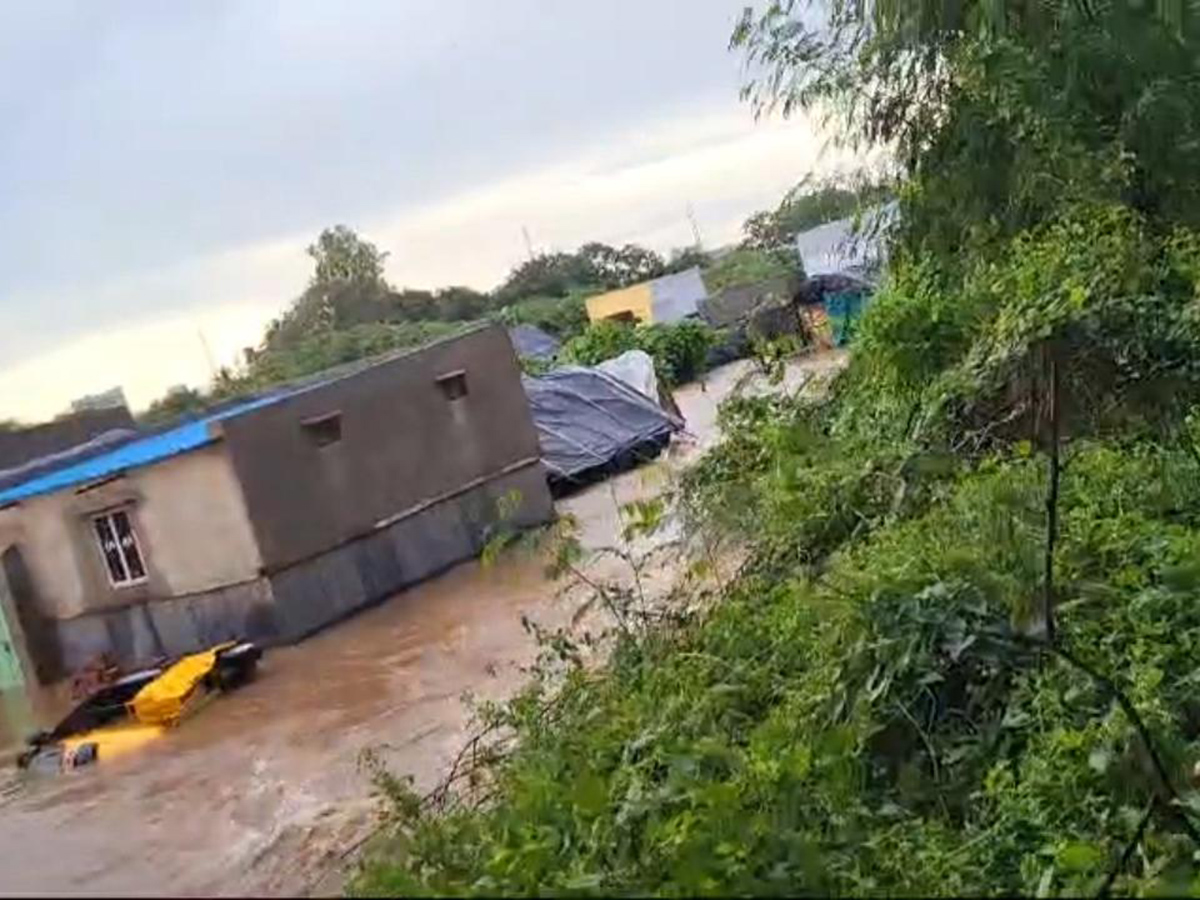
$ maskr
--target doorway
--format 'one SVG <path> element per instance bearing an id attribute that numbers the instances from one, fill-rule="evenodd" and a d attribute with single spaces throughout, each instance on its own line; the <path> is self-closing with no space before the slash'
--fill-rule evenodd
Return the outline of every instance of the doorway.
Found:
<path id="1" fill-rule="evenodd" d="M 10 665 L 15 666 L 18 686 L 24 682 L 20 658 L 15 646 L 11 627 L 4 619 L 4 613 L 10 610 L 15 611 L 26 650 L 38 683 L 49 684 L 62 677 L 61 653 L 55 624 L 40 609 L 32 579 L 20 549 L 16 546 L 9 546 L 0 557 L 0 593 L 6 588 L 11 602 L 0 609 L 0 689 L 4 688 L 13 675 L 6 672 Z"/>

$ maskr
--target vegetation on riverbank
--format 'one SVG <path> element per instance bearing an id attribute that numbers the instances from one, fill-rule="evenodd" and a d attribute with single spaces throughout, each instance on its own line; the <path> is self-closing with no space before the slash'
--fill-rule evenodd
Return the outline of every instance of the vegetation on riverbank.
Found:
<path id="1" fill-rule="evenodd" d="M 783 395 L 735 399 L 721 410 L 726 439 L 685 476 L 672 499 L 700 568 L 717 539 L 737 545 L 744 563 L 703 602 L 681 587 L 688 614 L 618 632 L 607 664 L 585 668 L 558 634 L 547 641 L 560 663 L 485 720 L 505 738 L 457 789 L 423 800 L 392 776 L 380 781 L 390 799 L 387 850 L 373 856 L 352 888 L 356 893 L 961 894 L 1186 893 L 1200 886 L 1200 797 L 1191 778 L 1200 754 L 1200 181 L 1193 164 L 1200 134 L 1200 13 L 1183 3 L 884 2 L 827 4 L 821 31 L 807 31 L 794 2 L 747 13 L 733 39 L 759 68 L 747 92 L 760 103 L 838 111 L 846 138 L 891 143 L 903 171 L 889 273 L 856 338 L 851 363 L 819 404 Z"/>

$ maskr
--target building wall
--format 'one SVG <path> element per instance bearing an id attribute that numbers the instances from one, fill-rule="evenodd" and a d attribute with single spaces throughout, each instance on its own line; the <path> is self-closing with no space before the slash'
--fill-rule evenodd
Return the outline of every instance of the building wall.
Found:
<path id="1" fill-rule="evenodd" d="M 42 610 L 56 618 L 69 618 L 89 611 L 122 606 L 149 595 L 162 597 L 206 591 L 218 586 L 257 577 L 261 563 L 239 487 L 224 449 L 217 444 L 136 470 L 98 485 L 33 497 L 0 512 L 0 549 L 14 543 L 20 547 L 36 584 Z M 114 507 L 128 507 L 149 572 L 146 586 L 112 589 L 91 526 L 92 515 Z"/>
<path id="2" fill-rule="evenodd" d="M 671 323 L 698 313 L 699 303 L 707 297 L 707 291 L 698 266 L 687 270 L 660 277 L 649 283 L 653 297 L 652 306 L 652 322 Z"/>
<path id="3" fill-rule="evenodd" d="M 493 479 L 518 463 L 538 464 L 539 447 L 512 346 L 504 329 L 496 326 L 434 344 L 223 423 L 225 440 L 242 486 L 266 571 L 271 574 L 375 531 L 425 504 L 452 501 L 445 498 L 469 485 Z M 304 425 L 328 416 L 340 416 L 340 439 L 321 447 Z M 459 399 L 448 399 L 437 379 L 458 372 L 464 375 L 468 393 Z M 540 508 L 549 495 L 528 498 Z M 544 484 L 530 490 L 545 491 Z"/>
<path id="4" fill-rule="evenodd" d="M 215 443 L 97 483 L 25 500 L 0 512 L 0 550 L 18 547 L 36 590 L 36 607 L 51 621 L 63 674 L 76 670 L 107 650 L 129 667 L 239 636 L 267 642 L 295 639 L 480 551 L 496 526 L 502 499 L 514 494 L 520 499 L 509 524 L 519 528 L 548 520 L 554 514 L 532 420 L 512 348 L 504 328 L 492 327 L 326 382 L 221 423 Z M 138 537 L 148 577 L 142 585 L 112 588 L 92 526 L 92 516 L 116 507 L 126 508 Z M 311 424 L 335 414 L 341 433 L 335 441 L 315 441 Z M 465 396 L 448 395 L 444 375 L 463 380 Z M 0 609 L 9 604 L 13 592 L 0 582 Z"/>
<path id="5" fill-rule="evenodd" d="M 161 578 L 161 595 L 176 596 L 206 591 L 257 577 L 262 563 L 243 497 L 232 466 L 223 446 L 217 444 L 138 471 L 136 477 L 147 501 L 137 513 L 149 561 Z"/>
<path id="6" fill-rule="evenodd" d="M 496 504 L 511 491 L 521 495 L 523 503 L 508 525 L 525 528 L 545 521 L 554 513 L 542 466 L 535 462 L 465 491 L 449 501 L 432 504 L 377 531 L 270 576 L 280 638 L 294 641 L 364 606 L 383 599 L 480 552 L 492 533 Z"/>
<path id="7" fill-rule="evenodd" d="M 38 612 L 53 622 L 61 645 L 61 665 L 70 672 L 110 645 L 125 660 L 144 661 L 186 641 L 164 634 L 154 635 L 154 622 L 144 611 L 169 598 L 188 598 L 259 581 L 261 562 L 238 482 L 223 448 L 218 443 L 94 485 L 31 498 L 0 512 L 0 550 L 17 547 L 31 576 Z M 92 527 L 92 515 L 117 507 L 128 509 L 148 572 L 145 583 L 119 588 L 111 586 Z M 187 613 L 194 626 L 197 616 Z"/>
<path id="8" fill-rule="evenodd" d="M 587 298 L 585 304 L 590 322 L 596 322 L 627 314 L 639 321 L 648 323 L 653 321 L 653 295 L 649 282 Z"/>

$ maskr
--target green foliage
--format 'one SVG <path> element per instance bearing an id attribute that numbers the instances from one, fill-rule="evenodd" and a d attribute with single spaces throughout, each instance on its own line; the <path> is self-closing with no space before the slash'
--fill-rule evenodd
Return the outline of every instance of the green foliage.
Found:
<path id="1" fill-rule="evenodd" d="M 182 386 L 171 389 L 161 398 L 153 402 L 139 418 L 143 422 L 150 425 L 162 424 L 180 419 L 190 414 L 202 412 L 206 406 L 204 394 L 193 388 Z"/>
<path id="2" fill-rule="evenodd" d="M 779 0 L 744 12 L 731 43 L 745 52 L 753 76 L 743 92 L 761 109 L 807 110 L 831 120 L 845 141 L 856 146 L 888 144 L 909 181 L 900 195 L 903 218 L 897 239 L 908 253 L 933 252 L 949 267 L 967 246 L 985 248 L 1045 219 L 1065 204 L 1087 201 L 1125 204 L 1153 219 L 1200 225 L 1200 177 L 1189 163 L 1200 146 L 1200 95 L 1196 90 L 1196 48 L 1200 40 L 1200 15 L 1187 0 L 1154 3 L 1002 0 L 891 0 L 869 4 L 836 0 L 807 15 L 798 0 Z"/>
<path id="3" fill-rule="evenodd" d="M 730 251 L 709 266 L 703 273 L 704 284 L 710 293 L 716 293 L 728 287 L 755 283 L 775 278 L 794 276 L 799 273 L 800 266 L 798 254 L 794 247 L 785 247 L 780 249 L 766 250 L 745 248 Z"/>
<path id="4" fill-rule="evenodd" d="M 617 248 L 598 242 L 589 242 L 573 253 L 559 252 L 539 254 L 516 266 L 505 281 L 495 290 L 495 296 L 503 306 L 522 298 L 537 297 L 565 297 L 575 291 L 595 292 L 623 287 L 660 276 L 666 272 L 666 264 L 657 253 L 632 244 Z"/>
<path id="5" fill-rule="evenodd" d="M 361 238 L 351 229 L 344 225 L 337 225 L 322 232 L 315 243 L 309 246 L 305 252 L 314 260 L 315 267 L 312 282 L 316 285 L 332 285 L 345 282 L 380 283 L 384 282 L 384 265 L 388 254 L 378 249 L 374 244 Z"/>
<path id="6" fill-rule="evenodd" d="M 714 331 L 702 322 L 689 319 L 670 324 L 633 325 L 607 320 L 590 324 L 584 332 L 565 343 L 558 357 L 565 362 L 589 366 L 611 359 L 627 351 L 637 349 L 646 352 L 653 358 L 657 375 L 667 387 L 692 381 L 702 372 L 708 351 L 715 341 Z"/>
<path id="7" fill-rule="evenodd" d="M 746 13 L 733 37 L 756 73 L 746 92 L 761 105 L 831 114 L 851 144 L 890 143 L 903 173 L 891 267 L 855 338 L 852 362 L 819 402 L 780 395 L 736 396 L 719 411 L 725 439 L 684 475 L 673 504 L 690 548 L 718 534 L 741 564 L 704 615 L 619 638 L 593 670 L 571 661 L 556 682 L 539 679 L 500 712 L 512 742 L 489 768 L 486 798 L 416 811 L 393 829 L 397 850 L 365 868 L 356 890 L 408 894 L 1002 894 L 1195 893 L 1199 794 L 1189 785 L 1200 754 L 1200 604 L 1200 371 L 1200 202 L 1200 93 L 1196 89 L 1200 18 L 1193 4 L 1006 0 L 829 2 L 801 16 L 801 3 L 782 0 Z M 605 328 L 572 352 L 610 352 L 637 333 Z M 753 221 L 751 241 L 776 245 L 784 227 L 764 217 Z M 1045 602 L 1054 603 L 1058 628 L 1051 643 L 1042 627 Z M 579 545 L 564 544 L 564 564 L 574 567 Z"/>
<path id="8" fill-rule="evenodd" d="M 1071 206 L 1043 225 L 1022 233 L 950 278 L 929 263 L 897 263 L 860 324 L 852 377 L 863 385 L 858 398 L 885 405 L 906 422 L 905 434 L 936 442 L 989 432 L 988 439 L 1031 435 L 1033 409 L 1028 396 L 1038 377 L 1039 353 L 1050 352 L 1064 364 L 1070 399 L 1065 425 L 1072 433 L 1097 433 L 1130 428 L 1173 429 L 1183 409 L 1200 397 L 1200 332 L 1197 328 L 1195 249 L 1200 237 L 1183 227 L 1158 235 L 1141 216 L 1121 206 Z M 862 411 L 848 408 L 849 418 Z"/>
<path id="9" fill-rule="evenodd" d="M 535 326 L 564 340 L 579 334 L 587 327 L 588 321 L 585 303 L 586 293 L 574 292 L 565 297 L 532 297 L 506 306 L 498 314 L 499 319 L 509 326 L 523 324 Z"/>
<path id="10" fill-rule="evenodd" d="M 268 349 L 254 355 L 243 377 L 244 381 L 255 386 L 264 386 L 317 373 L 336 366 L 419 345 L 460 332 L 473 323 L 428 321 L 393 324 L 376 323 L 359 325 L 304 339 L 285 349 L 276 351 Z"/>
<path id="11" fill-rule="evenodd" d="M 668 387 L 692 381 L 702 373 L 707 356 L 716 339 L 714 331 L 703 322 L 695 319 L 686 319 L 676 323 L 643 325 L 635 329 L 638 346 L 654 359 L 656 372 Z"/>
<path id="12" fill-rule="evenodd" d="M 712 263 L 711 255 L 698 246 L 689 246 L 682 248 L 678 248 L 671 252 L 667 261 L 664 274 L 680 272 L 694 267 L 705 268 Z"/>
<path id="13" fill-rule="evenodd" d="M 1089 679 L 1068 665 L 1023 651 L 1010 626 L 1040 578 L 1043 472 L 1035 460 L 995 460 L 958 480 L 942 503 L 828 548 L 820 575 L 750 576 L 701 622 L 649 636 L 598 675 L 571 668 L 548 713 L 541 685 L 509 705 L 506 720 L 520 739 L 491 773 L 493 802 L 411 817 L 395 828 L 400 852 L 368 866 L 355 886 L 362 893 L 506 894 L 579 892 L 658 894 L 972 894 L 1093 893 L 1119 855 L 1153 789 L 1129 723 Z M 1200 610 L 1191 599 L 1198 578 L 1188 562 L 1200 547 L 1200 491 L 1145 493 L 1147 480 L 1168 476 L 1196 486 L 1200 470 L 1189 455 L 1146 444 L 1132 454 L 1081 446 L 1074 458 L 1066 529 L 1064 625 L 1079 652 L 1122 662 L 1107 671 L 1129 693 L 1176 761 L 1197 753 L 1194 654 L 1200 642 Z M 1145 865 L 1117 881 L 1121 890 L 1171 889 L 1192 877 L 1191 846 L 1167 818 L 1153 819 L 1144 841 Z M 822 515 L 816 504 L 794 515 L 805 526 Z"/>
<path id="14" fill-rule="evenodd" d="M 759 211 L 750 216 L 743 225 L 742 249 L 768 251 L 781 249 L 794 252 L 793 241 L 797 234 L 822 224 L 854 215 L 890 199 L 890 191 L 883 183 L 867 179 L 855 181 L 816 181 L 810 175 L 790 189 L 775 209 Z"/>
<path id="15" fill-rule="evenodd" d="M 637 326 L 613 320 L 603 320 L 591 324 L 579 335 L 566 342 L 561 349 L 559 356 L 562 361 L 579 365 L 592 366 L 633 349 L 640 349 L 637 334 Z"/>

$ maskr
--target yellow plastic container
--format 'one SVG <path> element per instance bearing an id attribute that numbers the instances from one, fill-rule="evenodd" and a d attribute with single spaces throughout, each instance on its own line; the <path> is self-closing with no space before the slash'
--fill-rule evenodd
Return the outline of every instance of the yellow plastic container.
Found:
<path id="1" fill-rule="evenodd" d="M 204 691 L 202 680 L 215 668 L 217 653 L 235 645 L 233 641 L 181 658 L 156 679 L 141 689 L 129 705 L 133 717 L 143 725 L 170 727 L 177 724 L 185 713 Z"/>

